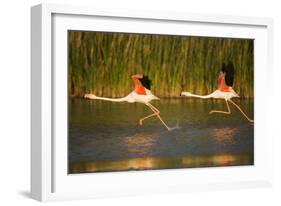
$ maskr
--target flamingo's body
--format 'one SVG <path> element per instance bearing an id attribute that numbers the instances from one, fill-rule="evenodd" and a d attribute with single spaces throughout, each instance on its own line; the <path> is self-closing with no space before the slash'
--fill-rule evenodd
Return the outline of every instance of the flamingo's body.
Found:
<path id="1" fill-rule="evenodd" d="M 135 83 L 136 88 L 131 93 L 124 97 L 120 98 L 115 98 L 99 97 L 93 94 L 86 94 L 85 93 L 84 98 L 90 99 L 94 99 L 107 101 L 116 102 L 124 102 L 133 103 L 137 102 L 138 103 L 142 103 L 146 105 L 151 109 L 153 113 L 145 117 L 144 117 L 139 120 L 139 124 L 142 125 L 144 120 L 151 117 L 156 116 L 157 116 L 164 126 L 169 130 L 171 130 L 171 128 L 167 126 L 167 125 L 162 119 L 160 115 L 160 111 L 154 106 L 149 103 L 153 100 L 159 100 L 159 98 L 152 94 L 152 92 L 148 89 L 142 86 L 138 79 L 139 78 L 143 78 L 143 76 L 141 75 L 133 75 L 132 77 Z M 141 92 L 137 93 L 139 92 L 141 87 Z"/>
<path id="2" fill-rule="evenodd" d="M 227 105 L 228 111 L 224 111 L 212 110 L 211 109 L 210 114 L 215 113 L 231 114 L 231 111 L 228 102 L 230 102 L 239 109 L 240 112 L 245 116 L 248 121 L 253 122 L 253 120 L 248 117 L 242 110 L 238 105 L 231 100 L 233 98 L 239 98 L 239 95 L 234 91 L 232 87 L 234 75 L 233 65 L 231 64 L 230 64 L 226 67 L 224 64 L 218 80 L 218 89 L 213 92 L 213 93 L 206 95 L 201 95 L 193 94 L 189 92 L 181 92 L 182 97 L 183 96 L 199 98 L 206 99 L 211 98 L 220 99 L 224 99 Z"/>

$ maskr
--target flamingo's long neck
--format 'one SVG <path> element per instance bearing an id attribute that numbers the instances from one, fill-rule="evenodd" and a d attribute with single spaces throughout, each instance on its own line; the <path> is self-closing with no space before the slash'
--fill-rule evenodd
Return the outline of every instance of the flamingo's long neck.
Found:
<path id="1" fill-rule="evenodd" d="M 114 98 L 100 97 L 96 96 L 92 94 L 87 94 L 83 97 L 90 99 L 95 99 L 107 101 L 116 102 L 122 102 L 127 101 L 127 97 L 118 98 Z"/>
<path id="2" fill-rule="evenodd" d="M 203 99 L 212 98 L 213 97 L 212 94 L 205 95 L 201 95 L 193 94 L 189 92 L 182 92 L 181 95 L 189 97 L 194 97 Z"/>
<path id="3" fill-rule="evenodd" d="M 113 98 L 99 97 L 95 97 L 94 99 L 104 100 L 105 101 L 118 102 L 122 102 L 126 101 L 126 98 L 125 97 L 121 98 Z"/>

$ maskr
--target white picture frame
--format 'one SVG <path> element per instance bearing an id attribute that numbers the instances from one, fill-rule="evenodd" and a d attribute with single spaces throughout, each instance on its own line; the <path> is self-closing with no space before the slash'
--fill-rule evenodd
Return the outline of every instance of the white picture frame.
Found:
<path id="1" fill-rule="evenodd" d="M 230 189 L 260 187 L 268 187 L 273 185 L 273 143 L 274 135 L 269 129 L 270 108 L 272 95 L 268 94 L 268 98 L 261 98 L 265 90 L 262 85 L 271 85 L 269 77 L 273 71 L 273 20 L 268 18 L 226 16 L 218 15 L 209 15 L 169 12 L 138 11 L 104 8 L 94 8 L 90 7 L 50 4 L 41 4 L 31 8 L 31 72 L 31 93 L 32 97 L 31 102 L 31 193 L 32 198 L 41 201 L 46 201 L 118 196 L 127 195 L 197 191 L 207 191 L 217 189 Z M 65 32 L 69 29 L 116 31 L 131 32 L 148 32 L 166 34 L 171 34 L 168 28 L 173 28 L 172 34 L 234 37 L 245 38 L 249 37 L 256 39 L 255 46 L 255 162 L 254 166 L 208 168 L 126 172 L 72 175 L 67 174 L 67 162 L 65 162 L 67 156 L 66 143 L 67 138 L 66 127 L 67 112 L 64 108 L 66 101 L 66 49 Z M 159 25 L 155 31 L 155 24 Z"/>

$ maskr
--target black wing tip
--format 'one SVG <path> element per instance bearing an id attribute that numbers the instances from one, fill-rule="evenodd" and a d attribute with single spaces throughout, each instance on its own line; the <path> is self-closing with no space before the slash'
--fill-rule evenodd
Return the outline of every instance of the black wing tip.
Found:
<path id="1" fill-rule="evenodd" d="M 151 89 L 151 81 L 148 76 L 144 75 L 143 74 L 143 78 L 139 79 L 144 87 L 149 90 Z"/>
<path id="2" fill-rule="evenodd" d="M 228 86 L 233 86 L 234 76 L 234 66 L 232 62 L 230 60 L 227 64 L 223 63 L 222 70 L 225 74 L 225 81 Z"/>

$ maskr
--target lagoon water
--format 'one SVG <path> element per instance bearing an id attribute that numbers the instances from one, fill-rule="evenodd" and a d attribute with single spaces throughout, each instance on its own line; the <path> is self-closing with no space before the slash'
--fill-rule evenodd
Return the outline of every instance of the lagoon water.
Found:
<path id="1" fill-rule="evenodd" d="M 158 169 L 187 168 L 221 166 L 254 165 L 254 124 L 248 122 L 234 106 L 230 105 L 232 112 L 230 115 L 220 114 L 209 114 L 209 110 L 227 110 L 224 100 L 218 100 L 206 99 L 208 100 L 183 98 L 175 99 L 164 99 L 152 102 L 161 112 L 162 117 L 170 127 L 175 127 L 174 131 L 167 131 L 156 117 L 146 119 L 141 127 L 139 124 L 139 119 L 151 113 L 150 109 L 145 105 L 138 103 L 118 103 L 95 100 L 89 100 L 73 98 L 69 100 L 68 160 L 69 173 L 80 173 L 95 172 L 141 170 Z M 245 100 L 235 99 L 234 101 L 239 104 L 244 111 L 252 118 L 254 111 L 253 100 Z"/>

